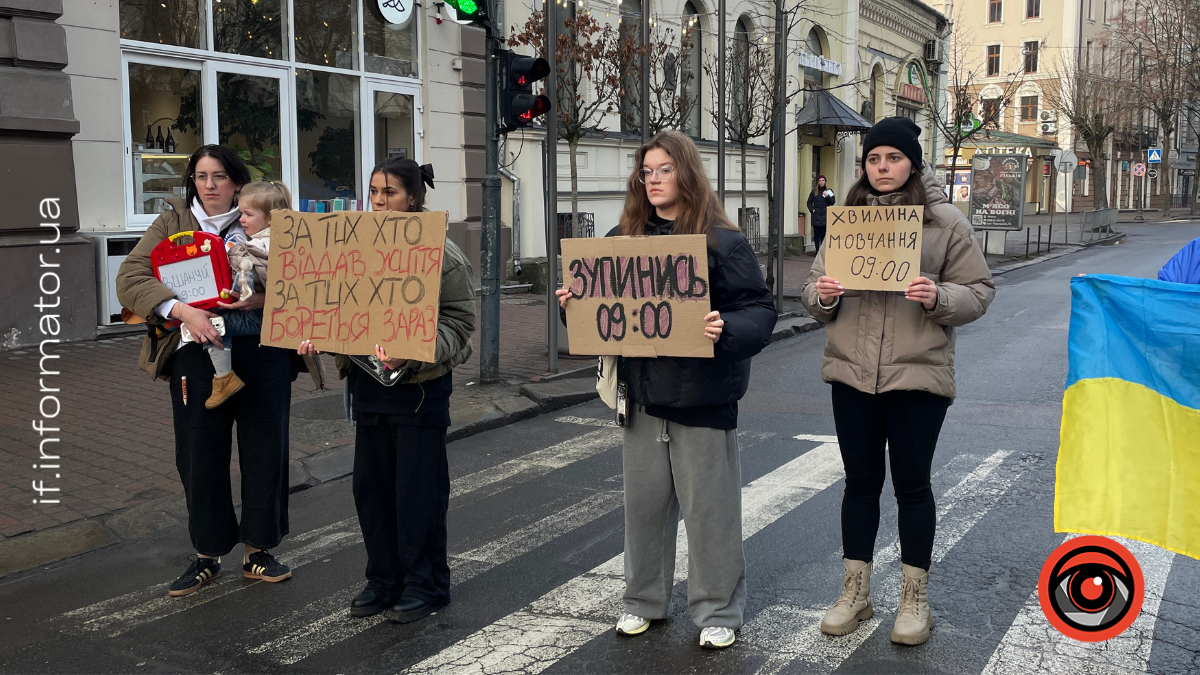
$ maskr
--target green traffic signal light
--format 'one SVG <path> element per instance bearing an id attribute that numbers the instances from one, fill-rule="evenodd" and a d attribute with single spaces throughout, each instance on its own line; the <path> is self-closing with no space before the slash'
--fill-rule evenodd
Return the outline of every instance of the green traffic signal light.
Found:
<path id="1" fill-rule="evenodd" d="M 446 4 L 453 8 L 460 20 L 484 20 L 485 8 L 481 3 L 476 0 L 445 0 Z"/>

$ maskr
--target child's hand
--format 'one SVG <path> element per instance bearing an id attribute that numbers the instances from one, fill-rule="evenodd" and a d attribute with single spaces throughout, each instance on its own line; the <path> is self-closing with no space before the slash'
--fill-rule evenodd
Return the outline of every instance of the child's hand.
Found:
<path id="1" fill-rule="evenodd" d="M 218 302 L 218 307 L 223 309 L 238 310 L 249 310 L 260 309 L 265 306 L 265 293 L 255 293 L 245 300 L 240 300 L 240 295 L 237 291 L 229 290 L 227 292 L 234 302 L 230 303 Z"/>

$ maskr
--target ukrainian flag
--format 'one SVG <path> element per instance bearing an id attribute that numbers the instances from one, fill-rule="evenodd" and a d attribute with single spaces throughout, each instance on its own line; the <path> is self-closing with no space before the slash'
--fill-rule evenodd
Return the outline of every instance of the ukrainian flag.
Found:
<path id="1" fill-rule="evenodd" d="M 1200 559 L 1200 286 L 1107 275 L 1090 275 L 1071 279 L 1072 307 L 1069 335 L 1069 370 L 1064 397 L 1055 499 L 1055 530 L 1127 537 Z"/>

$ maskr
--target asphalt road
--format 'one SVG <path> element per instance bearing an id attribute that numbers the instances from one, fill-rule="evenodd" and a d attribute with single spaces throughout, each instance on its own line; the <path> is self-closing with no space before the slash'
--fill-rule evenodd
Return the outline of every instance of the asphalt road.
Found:
<path id="1" fill-rule="evenodd" d="M 1143 613 L 1126 634 L 1102 644 L 1073 643 L 1048 627 L 1034 596 L 1039 566 L 1066 535 L 1052 531 L 1053 481 L 1066 361 L 1070 276 L 1081 272 L 1150 276 L 1177 249 L 1200 234 L 1200 223 L 1126 227 L 1128 243 L 1084 252 L 1016 271 L 998 280 L 998 298 L 985 318 L 959 331 L 957 351 L 959 395 L 945 424 L 934 466 L 939 525 L 929 596 L 938 623 L 931 640 L 921 647 L 897 647 L 888 638 L 900 584 L 894 500 L 886 487 L 873 583 L 876 617 L 850 636 L 830 640 L 818 634 L 819 617 L 836 596 L 841 579 L 839 517 L 842 477 L 827 386 L 818 379 L 824 336 L 820 331 L 775 344 L 755 359 L 752 387 L 741 406 L 744 520 L 750 591 L 745 624 L 736 647 L 720 652 L 701 650 L 684 602 L 686 583 L 677 583 L 673 615 L 637 638 L 619 638 L 611 628 L 620 611 L 623 515 L 619 435 L 599 401 L 451 444 L 450 537 L 454 602 L 422 622 L 400 626 L 378 619 L 350 619 L 346 606 L 361 587 L 365 559 L 347 479 L 292 495 L 292 534 L 275 553 L 294 567 L 294 579 L 275 585 L 241 579 L 235 550 L 221 579 L 186 599 L 167 599 L 164 586 L 184 569 L 189 552 L 186 531 L 169 531 L 149 540 L 105 549 L 0 581 L 0 672 L 607 672 L 1193 673 L 1200 670 L 1200 562 L 1130 541 L 1147 577 Z M 686 573 L 686 546 L 680 545 L 679 582 Z"/>

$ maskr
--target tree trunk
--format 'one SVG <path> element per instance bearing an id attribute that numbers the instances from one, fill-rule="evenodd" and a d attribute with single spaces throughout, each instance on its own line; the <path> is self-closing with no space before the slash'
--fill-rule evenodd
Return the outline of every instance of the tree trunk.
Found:
<path id="1" fill-rule="evenodd" d="M 573 237 L 578 230 L 578 186 L 577 163 L 577 155 L 578 139 L 570 139 L 569 144 L 570 172 L 571 188 L 571 202 L 572 210 L 570 226 L 572 231 L 571 236 Z"/>
<path id="2" fill-rule="evenodd" d="M 1162 161 L 1160 165 L 1159 177 L 1157 180 L 1160 191 L 1164 181 L 1167 185 L 1167 190 L 1164 196 L 1164 202 L 1162 212 L 1162 216 L 1170 216 L 1171 196 L 1173 192 L 1170 179 L 1169 162 L 1169 157 L 1171 145 L 1172 132 L 1164 130 L 1162 148 Z"/>
<path id="3" fill-rule="evenodd" d="M 746 229 L 747 227 L 747 188 L 746 165 L 746 141 L 742 141 L 740 150 L 741 168 L 741 209 L 739 215 L 739 225 L 744 235 L 749 239 L 749 234 Z"/>
<path id="4" fill-rule="evenodd" d="M 1107 161 L 1104 157 L 1105 138 L 1098 139 L 1088 136 L 1087 145 L 1092 158 L 1092 187 L 1094 202 L 1094 210 L 1108 209 L 1107 193 L 1105 178 L 1107 174 Z"/>

